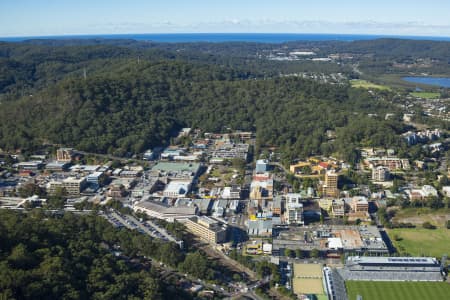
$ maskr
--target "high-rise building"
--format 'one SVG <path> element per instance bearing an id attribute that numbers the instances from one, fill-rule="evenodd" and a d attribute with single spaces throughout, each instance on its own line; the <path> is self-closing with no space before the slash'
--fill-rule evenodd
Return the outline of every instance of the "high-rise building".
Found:
<path id="1" fill-rule="evenodd" d="M 74 150 L 71 148 L 58 148 L 56 154 L 57 158 L 56 160 L 60 162 L 70 162 L 74 153 Z"/>
<path id="2" fill-rule="evenodd" d="M 390 175 L 389 170 L 389 168 L 381 166 L 379 166 L 372 169 L 372 180 L 375 181 L 385 181 L 389 180 Z"/>
<path id="3" fill-rule="evenodd" d="M 291 193 L 286 195 L 286 208 L 285 215 L 286 223 L 289 224 L 297 224 L 302 225 L 304 224 L 303 215 L 303 203 L 301 203 L 301 196 L 302 195 L 298 194 Z"/>
<path id="4" fill-rule="evenodd" d="M 286 210 L 285 215 L 287 225 L 288 224 L 295 224 L 302 225 L 304 224 L 303 215 L 303 204 L 301 203 L 290 203 L 288 202 L 286 206 Z"/>
<path id="5" fill-rule="evenodd" d="M 339 175 L 333 171 L 327 171 L 325 175 L 325 183 L 323 186 L 323 196 L 326 197 L 337 197 L 339 196 L 338 183 L 338 177 Z"/>
<path id="6" fill-rule="evenodd" d="M 346 209 L 345 208 L 345 202 L 343 199 L 333 200 L 332 203 L 331 208 L 331 212 L 334 217 L 344 217 Z"/>

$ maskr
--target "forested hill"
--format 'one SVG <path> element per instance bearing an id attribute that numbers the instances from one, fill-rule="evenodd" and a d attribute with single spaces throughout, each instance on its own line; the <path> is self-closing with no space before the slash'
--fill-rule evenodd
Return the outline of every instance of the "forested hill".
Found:
<path id="1" fill-rule="evenodd" d="M 22 95 L 31 93 L 55 83 L 67 77 L 81 77 L 84 71 L 91 74 L 101 71 L 110 72 L 110 64 L 115 64 L 120 60 L 173 60 L 226 67 L 234 71 L 239 79 L 276 77 L 282 74 L 289 74 L 302 72 L 325 73 L 342 73 L 352 76 L 358 76 L 350 64 L 354 63 L 367 73 L 378 75 L 395 72 L 404 73 L 404 69 L 393 67 L 393 63 L 408 64 L 407 72 L 427 72 L 443 74 L 450 74 L 450 42 L 385 39 L 349 42 L 335 41 L 303 41 L 280 44 L 246 43 L 242 42 L 222 43 L 156 43 L 149 41 L 139 41 L 124 39 L 81 39 L 63 40 L 29 40 L 18 43 L 0 42 L 0 101 L 15 99 Z M 331 54 L 344 54 L 354 59 L 347 59 L 338 63 L 319 61 L 281 61 L 267 60 L 267 56 L 281 52 L 286 54 L 298 51 L 314 51 L 318 57 L 325 57 Z M 419 66 L 413 65 L 419 61 Z"/>
<path id="2" fill-rule="evenodd" d="M 450 43 L 438 42 L 387 40 L 344 42 L 300 42 L 277 45 L 250 43 L 221 43 L 163 44 L 124 40 L 50 41 L 37 40 L 20 43 L 0 43 L 0 149 L 30 151 L 46 144 L 61 144 L 88 151 L 121 155 L 140 152 L 158 145 L 166 145 L 178 129 L 184 126 L 198 127 L 208 131 L 220 131 L 226 128 L 257 131 L 257 146 L 281 146 L 285 160 L 316 154 L 334 154 L 353 161 L 356 157 L 355 148 L 359 146 L 378 146 L 401 147 L 402 143 L 398 135 L 406 130 L 400 121 L 400 113 L 390 100 L 393 96 L 388 90 L 371 94 L 366 91 L 350 88 L 347 84 L 333 85 L 295 77 L 284 77 L 279 75 L 308 71 L 327 74 L 339 72 L 350 75 L 350 65 L 327 62 L 295 61 L 271 61 L 254 55 L 264 51 L 314 48 L 317 53 L 349 52 L 360 55 L 361 69 L 369 71 L 392 69 L 391 59 L 402 57 L 405 62 L 428 52 L 439 61 L 444 61 Z M 335 130 L 338 137 L 334 140 L 327 139 L 326 130 Z M 385 113 L 394 113 L 395 117 L 385 121 Z M 441 64 L 440 70 L 445 70 L 445 66 Z"/>
<path id="3" fill-rule="evenodd" d="M 450 42 L 446 41 L 440 41 L 426 40 L 425 36 L 423 40 L 411 40 L 396 38 L 382 38 L 370 40 L 340 41 L 294 41 L 278 44 L 272 44 L 252 42 L 211 42 L 167 43 L 147 41 L 138 41 L 131 39 L 103 39 L 99 38 L 85 39 L 32 39 L 23 41 L 21 44 L 27 45 L 56 46 L 62 47 L 69 46 L 107 45 L 140 49 L 159 49 L 167 51 L 176 51 L 182 49 L 186 51 L 191 51 L 229 56 L 251 56 L 258 52 L 269 50 L 274 50 L 286 48 L 314 48 L 318 50 L 322 49 L 326 53 L 340 52 L 357 53 L 374 53 L 380 56 L 384 55 L 397 56 L 412 56 L 421 57 L 430 55 L 436 58 L 449 58 L 450 54 Z"/>
<path id="4" fill-rule="evenodd" d="M 49 71 L 33 74 L 34 93 L 2 101 L 0 112 L 0 148 L 30 150 L 45 144 L 61 144 L 88 151 L 123 155 L 128 152 L 139 153 L 150 147 L 168 143 L 171 135 L 182 126 L 198 127 L 210 131 L 219 131 L 227 127 L 245 130 L 256 130 L 258 145 L 282 145 L 288 158 L 320 153 L 329 154 L 335 153 L 352 156 L 354 147 L 360 143 L 367 145 L 397 145 L 399 141 L 396 135 L 403 130 L 401 123 L 395 119 L 387 121 L 383 119 L 386 112 L 395 113 L 396 109 L 379 95 L 375 97 L 364 91 L 352 89 L 347 86 L 330 85 L 293 77 L 256 78 L 250 75 L 253 71 L 212 63 L 210 59 L 203 62 L 173 57 L 164 51 L 146 52 L 139 60 L 121 55 L 131 49 L 101 45 L 77 48 L 69 47 L 46 48 L 48 54 L 41 48 L 35 51 L 31 46 L 20 45 L 6 61 L 10 61 L 20 51 L 31 63 L 35 54 L 38 61 L 48 61 Z M 326 134 L 327 129 L 337 130 L 338 138 L 333 142 L 327 141 Z M 83 76 L 83 68 L 87 69 L 86 80 Z M 61 55 L 53 65 L 51 61 Z M 60 73 L 61 79 L 52 77 Z M 28 74 L 23 74 L 24 79 L 28 79 Z M 367 116 L 376 113 L 379 117 Z M 69 72 L 59 70 L 66 67 Z"/>
<path id="5" fill-rule="evenodd" d="M 272 61 L 265 59 L 259 59 L 255 55 L 260 49 L 272 49 L 274 45 L 250 43 L 225 43 L 220 46 L 213 46 L 209 43 L 181 44 L 162 44 L 124 40 L 32 40 L 20 43 L 0 43 L 0 101 L 8 101 L 49 86 L 63 79 L 70 77 L 81 78 L 84 72 L 91 75 L 103 72 L 110 72 L 117 64 L 133 60 L 137 62 L 165 60 L 170 61 L 180 61 L 209 66 L 214 70 L 216 66 L 228 69 L 224 74 L 228 75 L 227 80 L 233 79 L 264 78 L 300 72 L 348 73 L 352 71 L 349 67 L 327 62 L 300 62 Z"/>
<path id="6" fill-rule="evenodd" d="M 206 55 L 200 54 L 193 56 L 178 54 L 174 52 L 156 49 L 143 50 L 135 47 L 113 46 L 107 44 L 91 45 L 74 45 L 66 46 L 32 45 L 24 43 L 0 43 L 0 100 L 7 101 L 16 99 L 25 94 L 29 94 L 50 86 L 66 78 L 82 78 L 84 73 L 95 76 L 104 73 L 108 73 L 131 61 L 170 61 L 181 60 L 185 61 L 196 60 L 198 64 L 208 68 L 211 72 L 203 72 L 207 76 L 223 76 L 215 72 L 217 68 L 210 69 L 210 65 L 218 65 L 215 60 Z M 225 79 L 242 78 L 247 78 L 251 75 L 249 71 L 244 71 L 238 65 L 231 68 L 225 74 L 232 76 Z"/>
<path id="7" fill-rule="evenodd" d="M 193 299 L 190 295 L 177 288 L 169 279 L 161 280 L 158 270 L 142 257 L 151 257 L 173 267 L 177 265 L 183 266 L 184 256 L 175 244 L 151 239 L 134 231 L 116 229 L 100 216 L 90 215 L 75 215 L 67 213 L 59 217 L 45 214 L 43 210 L 37 209 L 23 213 L 1 209 L 0 217 L 0 299 L 158 299 Z"/>

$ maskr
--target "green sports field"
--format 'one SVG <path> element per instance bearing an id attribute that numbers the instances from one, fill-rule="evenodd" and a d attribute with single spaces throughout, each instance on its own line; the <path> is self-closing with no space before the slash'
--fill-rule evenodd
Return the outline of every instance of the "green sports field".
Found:
<path id="1" fill-rule="evenodd" d="M 397 250 L 401 254 L 405 252 L 413 256 L 431 256 L 439 258 L 446 254 L 450 254 L 450 230 L 445 228 L 438 228 L 433 230 L 421 228 L 400 228 L 396 229 L 389 229 L 388 234 Z"/>
<path id="2" fill-rule="evenodd" d="M 377 84 L 369 82 L 369 81 L 357 79 L 353 79 L 355 80 L 350 80 L 350 83 L 352 87 L 356 88 L 373 89 L 385 90 L 389 90 L 391 89 L 387 86 Z"/>
<path id="3" fill-rule="evenodd" d="M 443 282 L 385 282 L 363 281 L 347 281 L 346 284 L 348 296 L 348 300 L 356 300 L 357 295 L 361 295 L 363 300 L 444 300 L 449 299 L 450 291 L 450 284 Z"/>
<path id="4" fill-rule="evenodd" d="M 432 92 L 413 92 L 409 94 L 415 97 L 418 97 L 426 99 L 435 99 L 440 97 L 440 93 Z"/>

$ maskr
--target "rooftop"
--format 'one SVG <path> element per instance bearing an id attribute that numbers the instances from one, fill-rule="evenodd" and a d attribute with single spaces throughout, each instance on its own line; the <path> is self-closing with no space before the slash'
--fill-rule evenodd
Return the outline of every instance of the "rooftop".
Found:
<path id="1" fill-rule="evenodd" d="M 87 176 L 90 178 L 99 177 L 104 173 L 100 172 L 95 172 L 89 175 Z"/>
<path id="2" fill-rule="evenodd" d="M 48 163 L 47 163 L 46 167 L 49 168 L 54 168 L 58 167 L 61 168 L 69 164 L 66 162 L 53 161 Z"/>
<path id="3" fill-rule="evenodd" d="M 69 177 L 65 179 L 64 178 L 63 182 L 68 183 L 80 183 L 84 181 L 85 179 L 85 177 L 78 178 L 74 177 Z"/>
<path id="4" fill-rule="evenodd" d="M 219 222 L 211 218 L 204 216 L 194 216 L 196 217 L 191 217 L 189 220 L 202 226 L 207 228 L 212 231 L 217 232 L 222 231 L 226 229 L 225 227 L 220 226 Z"/>
<path id="5" fill-rule="evenodd" d="M 412 265 L 417 264 L 421 265 L 424 264 L 437 265 L 439 261 L 432 257 L 380 257 L 358 256 L 352 256 L 347 258 L 347 262 L 353 263 L 364 264 L 410 264 Z"/>
<path id="6" fill-rule="evenodd" d="M 168 172 L 186 172 L 196 173 L 200 166 L 200 164 L 198 163 L 194 163 L 164 162 L 158 162 L 152 169 L 153 171 Z"/>
<path id="7" fill-rule="evenodd" d="M 188 214 L 195 215 L 196 211 L 196 207 L 176 207 L 170 206 L 161 202 L 149 201 L 141 201 L 133 205 L 137 208 L 142 208 L 154 211 L 163 214 L 171 215 L 175 214 L 190 215 Z"/>
<path id="8" fill-rule="evenodd" d="M 189 189 L 189 184 L 185 182 L 177 181 L 171 181 L 166 187 L 164 191 L 167 192 L 172 192 L 176 193 L 185 194 Z"/>
<path id="9" fill-rule="evenodd" d="M 93 172 L 97 171 L 100 167 L 100 165 L 81 165 L 77 164 L 79 165 L 75 165 L 70 168 L 71 171 L 78 171 Z"/>

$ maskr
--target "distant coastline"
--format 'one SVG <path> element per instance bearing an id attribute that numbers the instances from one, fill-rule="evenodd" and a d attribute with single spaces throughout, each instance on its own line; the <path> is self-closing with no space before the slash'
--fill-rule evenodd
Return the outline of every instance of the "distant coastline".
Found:
<path id="1" fill-rule="evenodd" d="M 17 37 L 0 37 L 0 41 L 9 42 L 20 42 L 32 39 L 126 39 L 131 39 L 141 41 L 149 41 L 167 43 L 205 42 L 246 42 L 269 43 L 282 43 L 296 41 L 345 41 L 370 40 L 382 38 L 389 38 L 419 40 L 446 41 L 450 41 L 450 37 L 416 36 L 375 35 L 353 34 L 325 34 L 281 33 L 163 33 L 159 34 L 97 34 L 89 35 L 39 36 Z"/>

